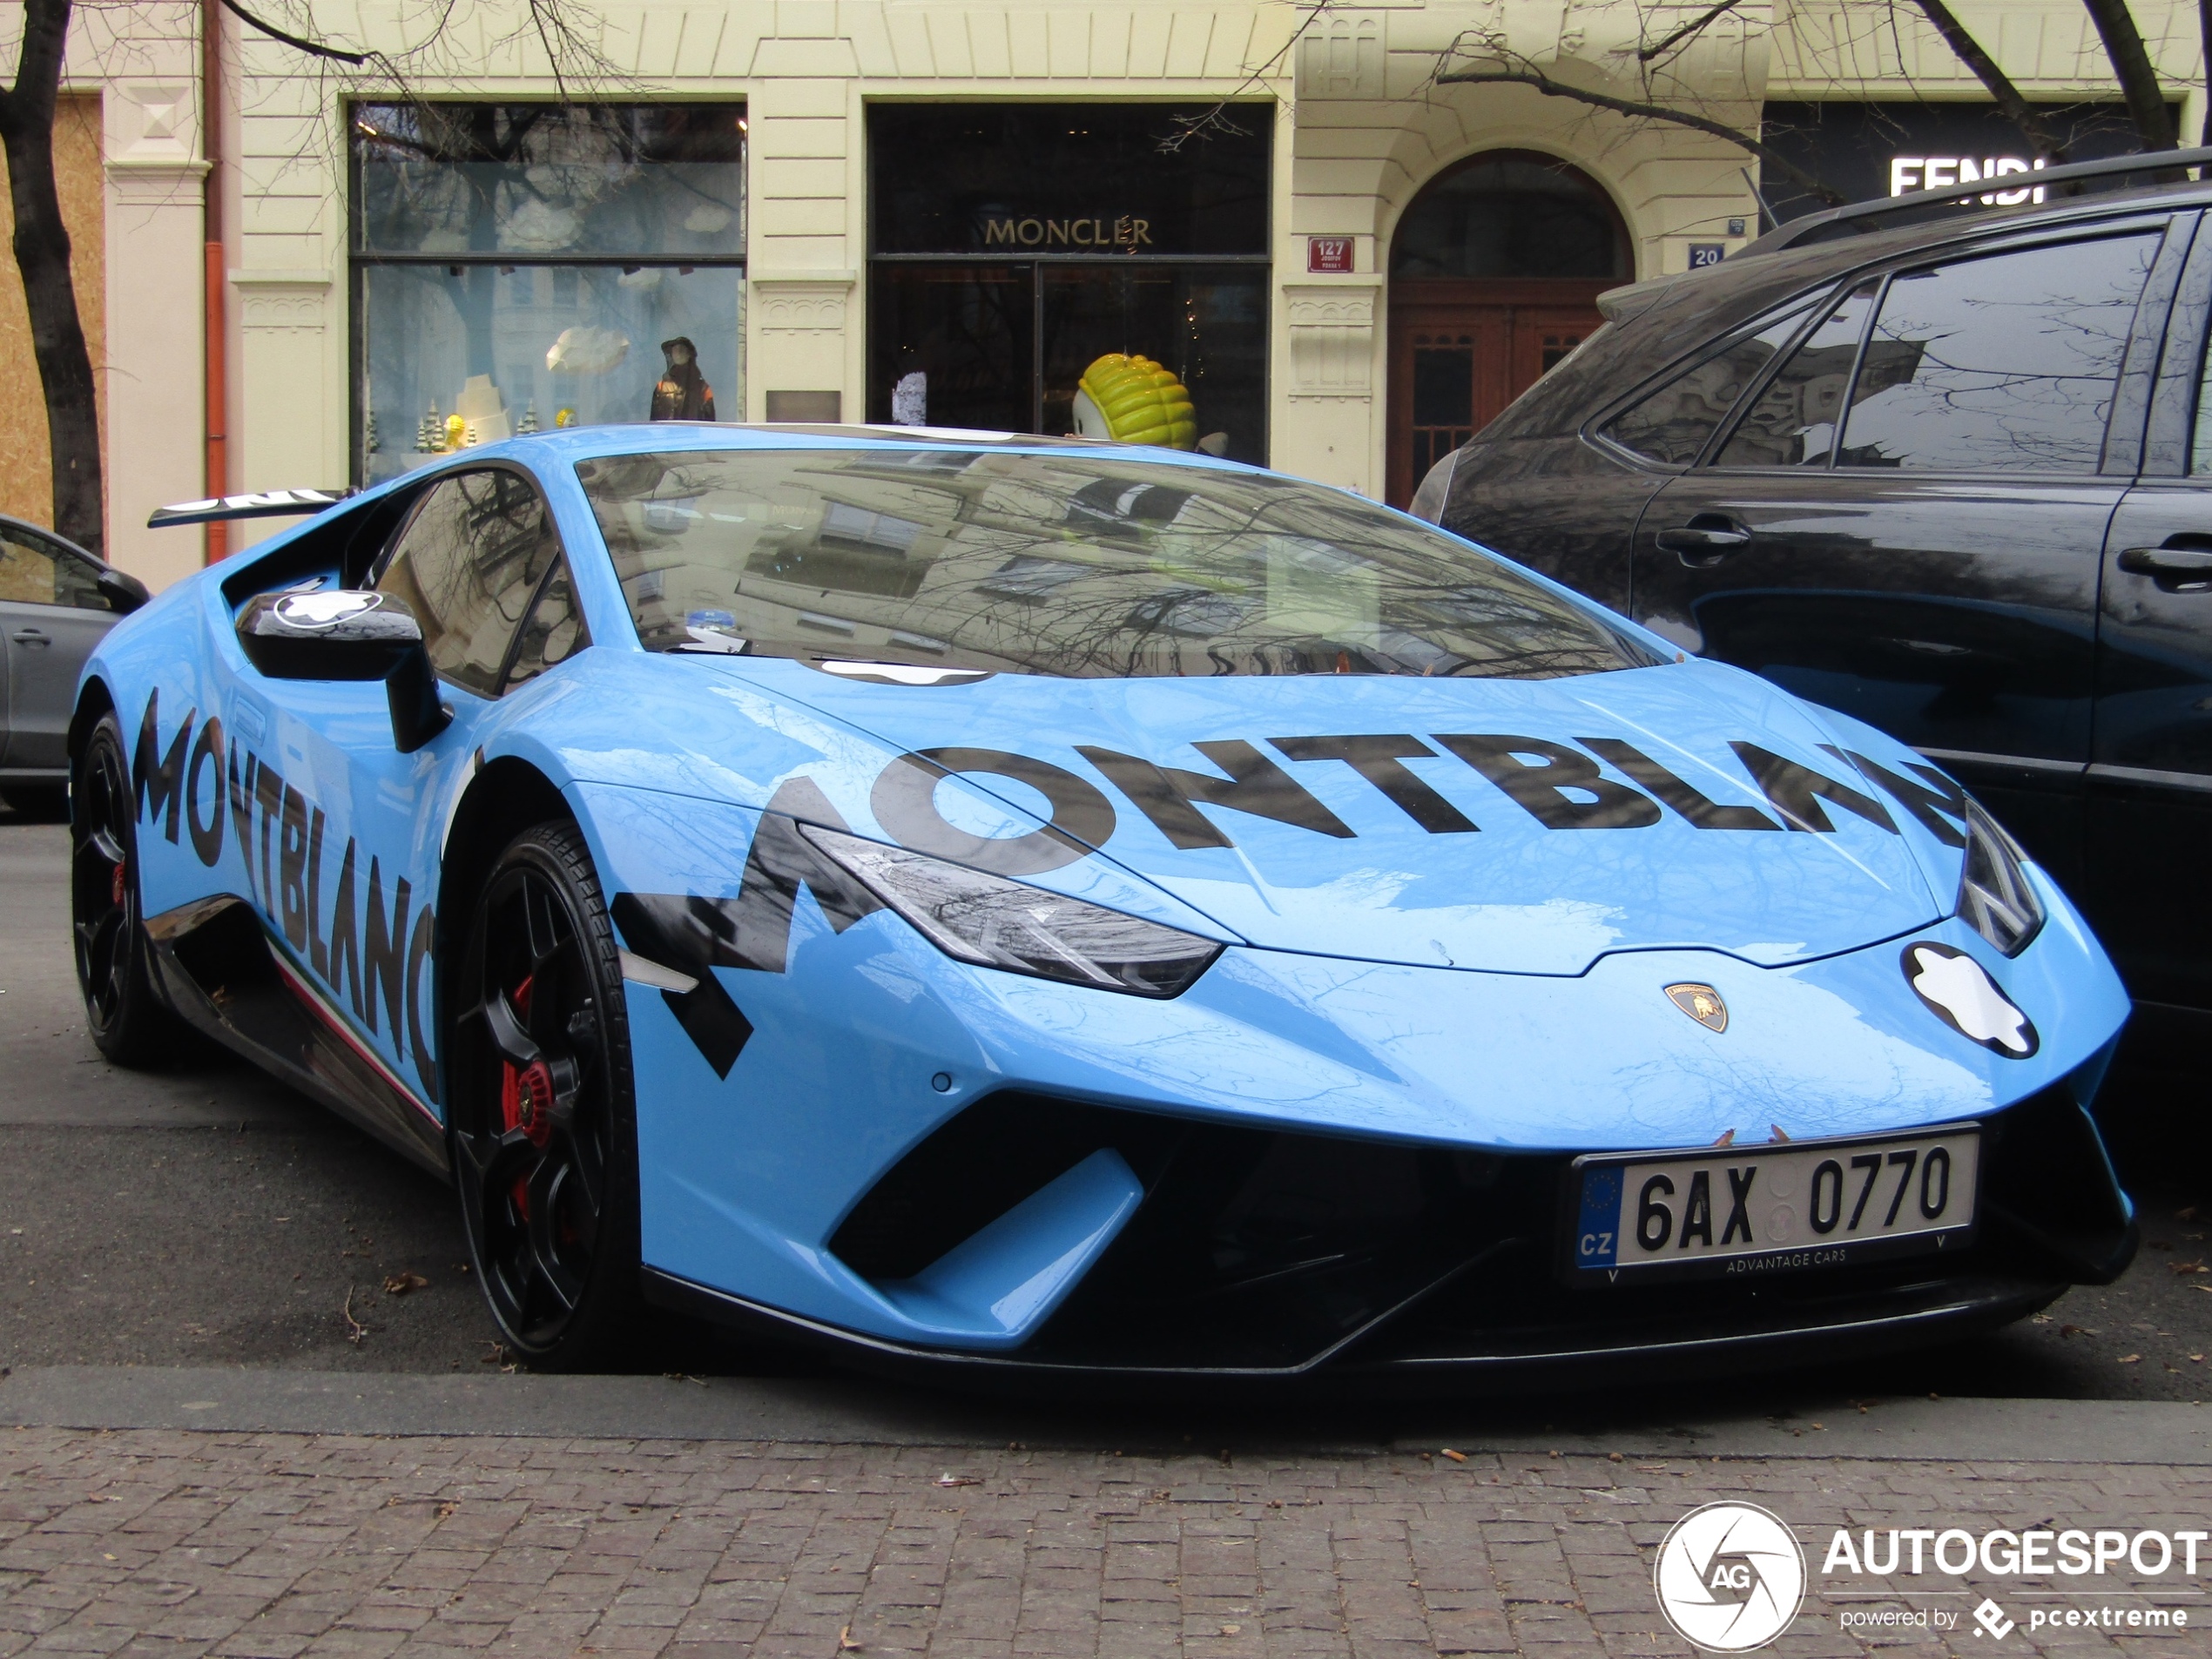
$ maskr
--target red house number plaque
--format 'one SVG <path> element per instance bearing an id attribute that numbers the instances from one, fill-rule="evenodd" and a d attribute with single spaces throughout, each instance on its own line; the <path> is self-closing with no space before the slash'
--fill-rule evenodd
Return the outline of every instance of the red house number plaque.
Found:
<path id="1" fill-rule="evenodd" d="M 1310 237 L 1308 270 L 1314 273 L 1352 273 L 1353 270 L 1353 239 L 1350 237 Z"/>

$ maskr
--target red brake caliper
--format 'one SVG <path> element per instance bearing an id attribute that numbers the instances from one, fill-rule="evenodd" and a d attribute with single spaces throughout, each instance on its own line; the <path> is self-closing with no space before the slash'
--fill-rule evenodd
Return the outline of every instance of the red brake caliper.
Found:
<path id="1" fill-rule="evenodd" d="M 504 1130 L 522 1129 L 534 1146 L 543 1150 L 550 1137 L 554 1093 L 551 1075 L 542 1058 L 522 1069 L 502 1060 L 502 1105 Z M 535 976 L 526 978 L 509 998 L 518 1016 L 528 1021 Z M 520 1217 L 529 1218 L 526 1177 L 517 1176 L 509 1192 Z"/>
<path id="2" fill-rule="evenodd" d="M 118 908 L 124 907 L 125 894 L 125 868 L 119 861 L 114 867 L 111 877 L 111 904 Z"/>

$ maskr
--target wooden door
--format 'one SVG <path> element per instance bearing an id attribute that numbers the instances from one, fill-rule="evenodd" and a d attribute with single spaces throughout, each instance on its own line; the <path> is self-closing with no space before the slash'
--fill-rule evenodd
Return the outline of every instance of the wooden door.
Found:
<path id="1" fill-rule="evenodd" d="M 1608 280 L 1402 280 L 1391 286 L 1386 501 L 1403 508 L 1432 464 L 1467 441 L 1601 324 L 1595 296 L 1615 284 Z"/>

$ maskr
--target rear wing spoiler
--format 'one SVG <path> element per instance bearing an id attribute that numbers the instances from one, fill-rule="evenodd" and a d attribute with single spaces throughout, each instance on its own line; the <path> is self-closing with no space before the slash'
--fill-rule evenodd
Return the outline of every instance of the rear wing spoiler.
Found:
<path id="1" fill-rule="evenodd" d="M 351 487 L 328 489 L 292 489 L 214 498 L 157 508 L 146 522 L 149 529 L 273 516 L 307 515 L 319 512 L 358 492 Z"/>

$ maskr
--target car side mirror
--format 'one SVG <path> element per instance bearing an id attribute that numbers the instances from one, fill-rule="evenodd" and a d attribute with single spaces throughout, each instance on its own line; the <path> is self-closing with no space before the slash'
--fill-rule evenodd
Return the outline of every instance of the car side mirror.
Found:
<path id="1" fill-rule="evenodd" d="M 442 732 L 453 718 L 442 702 L 419 622 L 407 604 L 393 596 L 375 591 L 338 590 L 258 595 L 240 612 L 236 626 L 242 650 L 257 671 L 272 678 L 329 681 L 382 681 L 387 688 L 395 745 L 401 753 L 412 753 Z"/>
<path id="2" fill-rule="evenodd" d="M 143 607 L 152 597 L 150 590 L 138 579 L 121 570 L 111 568 L 102 568 L 95 578 L 96 588 L 117 617 L 126 616 Z"/>

